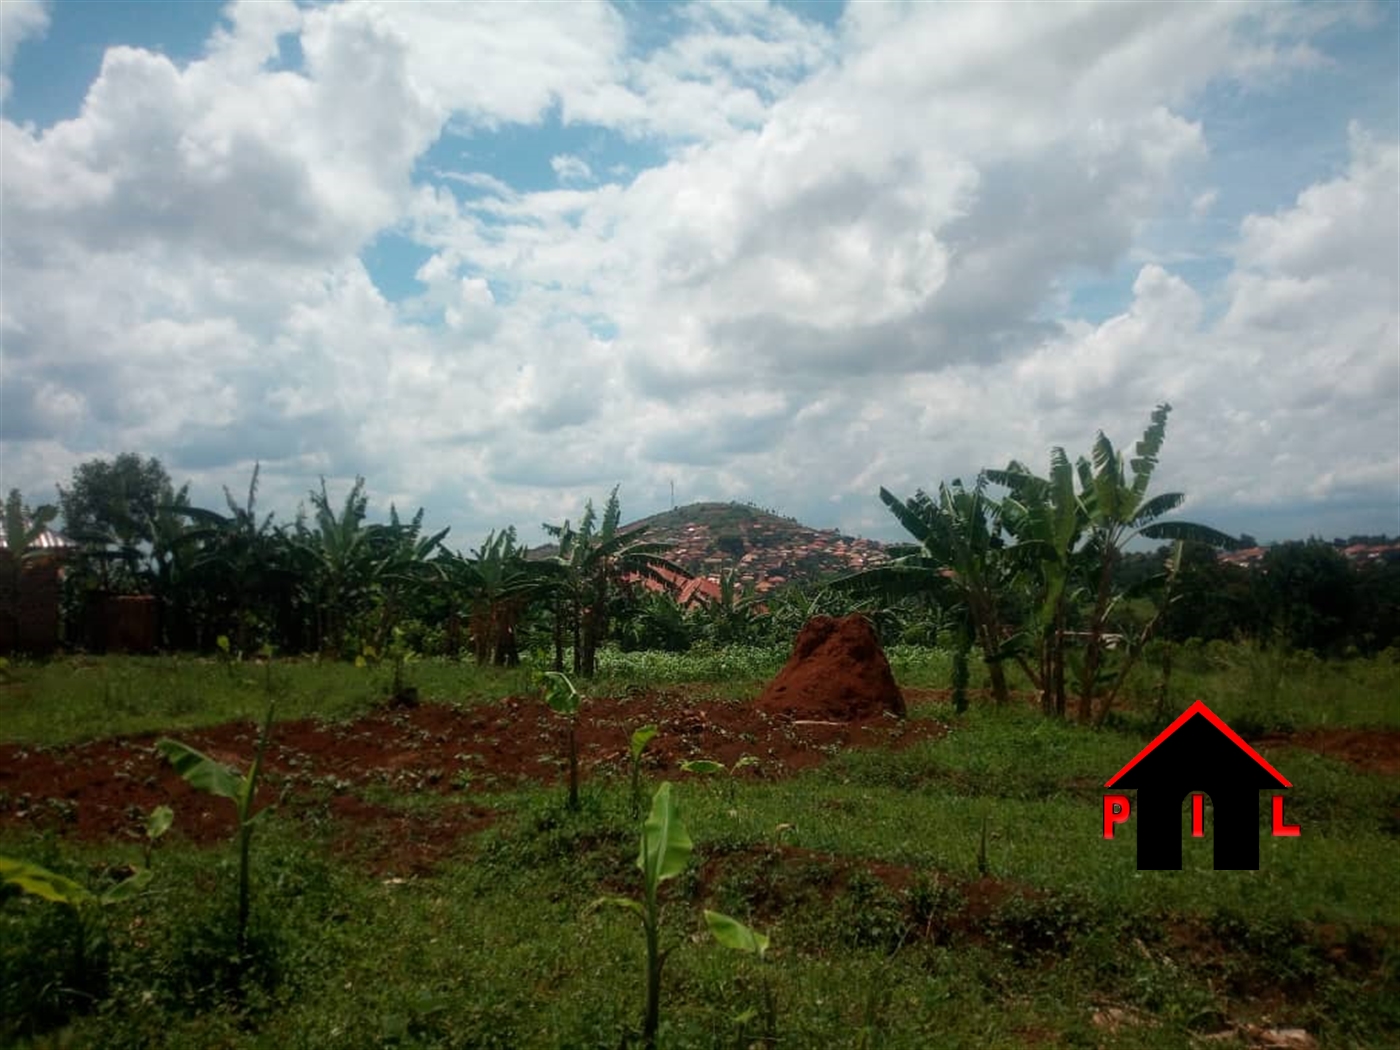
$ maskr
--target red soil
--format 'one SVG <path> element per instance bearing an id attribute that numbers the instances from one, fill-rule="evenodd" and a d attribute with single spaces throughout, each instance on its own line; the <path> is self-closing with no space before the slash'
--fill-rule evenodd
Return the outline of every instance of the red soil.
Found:
<path id="1" fill-rule="evenodd" d="M 1400 775 L 1400 730 L 1382 729 L 1310 728 L 1287 734 L 1274 734 L 1255 741 L 1255 747 L 1261 749 L 1303 748 L 1344 762 L 1363 772 L 1392 776 Z"/>
<path id="2" fill-rule="evenodd" d="M 283 812 L 308 821 L 328 820 L 346 831 L 348 843 L 371 850 L 376 839 L 398 843 L 420 840 L 430 860 L 433 848 L 489 823 L 493 812 L 477 804 L 485 793 L 529 781 L 562 784 L 566 753 L 565 722 L 537 699 L 511 699 L 462 709 L 431 704 L 404 711 L 382 710 L 351 723 L 285 722 L 275 725 L 259 798 L 278 801 Z M 939 723 L 878 718 L 838 724 L 798 724 L 771 716 L 751 705 L 683 697 L 677 693 L 652 693 L 642 696 L 584 701 L 577 728 L 583 778 L 628 775 L 628 742 L 633 729 L 652 722 L 661 728 L 643 756 L 649 776 L 681 777 L 679 762 L 704 756 L 730 765 L 746 754 L 759 760 L 735 775 L 772 779 L 815 765 L 843 747 L 900 746 L 943 733 Z M 0 827 L 32 827 L 88 839 L 141 839 L 144 815 L 160 803 L 175 808 L 177 832 L 200 843 L 225 840 L 234 828 L 231 803 L 191 789 L 153 749 L 157 734 L 49 749 L 0 744 Z M 256 728 L 239 722 L 180 734 L 181 739 L 235 768 L 244 769 L 255 744 Z M 364 801 L 360 792 L 375 784 L 408 793 L 426 791 L 460 799 L 462 804 L 413 813 Z"/>
<path id="3" fill-rule="evenodd" d="M 757 708 L 770 714 L 797 720 L 831 720 L 856 721 L 890 713 L 903 719 L 906 713 L 905 702 L 870 622 L 857 614 L 838 619 L 821 615 L 808 620 L 797 637 L 789 660 L 759 698 Z"/>

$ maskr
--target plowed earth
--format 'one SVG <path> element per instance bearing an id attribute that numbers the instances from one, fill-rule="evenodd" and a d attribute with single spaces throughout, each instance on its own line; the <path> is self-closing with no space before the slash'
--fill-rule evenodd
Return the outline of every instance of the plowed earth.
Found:
<path id="1" fill-rule="evenodd" d="M 410 870 L 432 863 L 434 850 L 490 823 L 489 793 L 528 782 L 563 783 L 567 752 L 566 722 L 538 700 L 512 698 L 465 708 L 429 705 L 407 710 L 381 710 L 353 722 L 288 721 L 275 724 L 259 797 L 277 801 L 282 812 L 341 825 L 346 848 L 370 853 L 376 840 L 394 844 L 395 863 Z M 944 733 L 941 723 L 882 716 L 858 721 L 776 718 L 748 704 L 700 700 L 675 692 L 654 692 L 625 698 L 586 700 L 579 717 L 577 732 L 582 779 L 629 775 L 629 734 L 638 727 L 655 723 L 660 731 L 648 746 L 642 763 L 649 777 L 683 778 L 680 762 L 707 757 L 731 765 L 746 755 L 758 760 L 734 774 L 749 779 L 774 779 L 818 764 L 844 747 L 900 747 Z M 145 814 L 162 803 L 174 807 L 178 832 L 194 842 L 225 841 L 235 828 L 231 804 L 190 788 L 152 746 L 162 733 L 56 748 L 34 748 L 0 743 L 0 826 L 25 826 L 90 840 L 139 839 Z M 242 771 L 255 748 L 256 728 L 249 722 L 169 734 Z M 374 787 L 405 795 L 426 792 L 450 796 L 455 804 L 408 812 L 364 797 Z"/>

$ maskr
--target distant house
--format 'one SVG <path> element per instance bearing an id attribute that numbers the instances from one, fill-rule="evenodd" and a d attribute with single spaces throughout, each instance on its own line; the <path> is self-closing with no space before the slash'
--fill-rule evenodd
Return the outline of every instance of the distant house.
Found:
<path id="1" fill-rule="evenodd" d="M 60 603 L 63 566 L 67 553 L 77 546 L 60 535 L 48 530 L 41 533 L 29 548 L 30 558 L 20 558 L 25 552 L 11 552 L 2 524 L 0 524 L 0 652 L 50 652 L 59 645 Z"/>
<path id="2" fill-rule="evenodd" d="M 623 577 L 623 582 L 638 585 L 650 592 L 672 594 L 683 608 L 704 601 L 719 598 L 720 588 L 716 582 L 704 577 L 689 577 L 663 569 L 652 569 L 649 576 L 633 573 Z"/>
<path id="3" fill-rule="evenodd" d="M 1213 803 L 1213 846 L 1215 870 L 1256 870 L 1259 866 L 1259 790 L 1285 788 L 1292 784 L 1201 702 L 1197 701 L 1114 775 L 1104 786 L 1137 789 L 1137 858 L 1139 870 L 1179 870 L 1182 865 L 1182 804 L 1188 794 L 1205 793 Z"/>
<path id="4" fill-rule="evenodd" d="M 1267 553 L 1267 548 L 1256 546 L 1239 550 L 1222 552 L 1217 555 L 1219 561 L 1223 563 L 1243 567 L 1253 567 L 1262 562 Z"/>

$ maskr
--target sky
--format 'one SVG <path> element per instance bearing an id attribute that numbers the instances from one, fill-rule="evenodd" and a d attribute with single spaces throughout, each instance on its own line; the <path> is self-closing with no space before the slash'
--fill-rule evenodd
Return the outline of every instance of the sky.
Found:
<path id="1" fill-rule="evenodd" d="M 373 517 L 418 509 L 462 551 L 511 523 L 528 542 L 618 486 L 625 521 L 697 500 L 748 500 L 818 526 L 891 541 L 902 534 L 877 497 L 881 485 L 903 495 L 1018 460 L 1044 472 L 1052 446 L 1085 456 L 1100 429 L 1129 453 L 1156 403 L 1174 406 L 1153 490 L 1187 494 L 1181 517 L 1266 540 L 1400 531 L 1400 25 L 1394 3 L 641 3 L 241 3 L 0 0 L 0 486 L 48 502 L 78 463 L 127 451 L 156 456 L 201 505 L 218 507 L 262 463 L 260 505 L 287 520 L 323 476 L 335 497 L 364 475 Z"/>

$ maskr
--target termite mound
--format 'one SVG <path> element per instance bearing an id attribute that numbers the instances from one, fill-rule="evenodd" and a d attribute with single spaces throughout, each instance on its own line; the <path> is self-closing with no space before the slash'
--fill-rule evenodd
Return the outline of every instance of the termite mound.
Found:
<path id="1" fill-rule="evenodd" d="M 841 618 L 822 616 L 811 618 L 799 632 L 788 661 L 757 700 L 756 707 L 770 714 L 796 720 L 861 721 L 890 713 L 902 718 L 906 715 L 905 702 L 873 627 L 863 616 L 851 615 Z"/>

